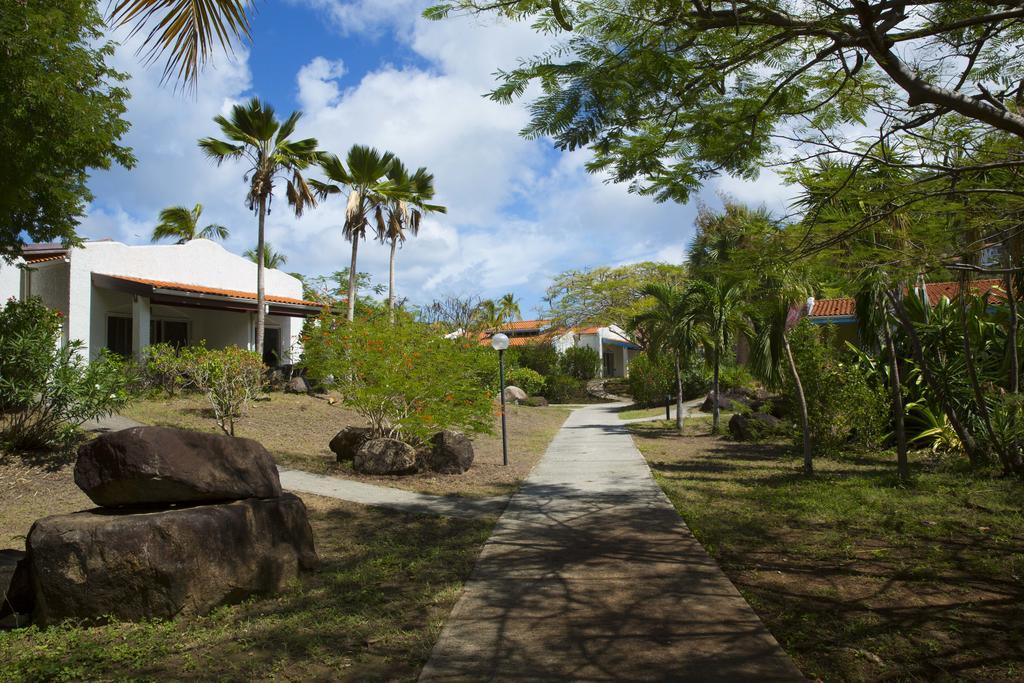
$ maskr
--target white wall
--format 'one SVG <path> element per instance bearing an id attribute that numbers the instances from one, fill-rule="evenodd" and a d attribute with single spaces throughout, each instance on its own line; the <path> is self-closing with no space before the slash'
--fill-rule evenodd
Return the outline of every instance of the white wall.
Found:
<path id="1" fill-rule="evenodd" d="M 24 261 L 18 259 L 11 265 L 0 259 L 0 303 L 5 303 L 8 299 L 13 298 L 17 300 L 21 298 L 21 271 L 17 266 Z"/>

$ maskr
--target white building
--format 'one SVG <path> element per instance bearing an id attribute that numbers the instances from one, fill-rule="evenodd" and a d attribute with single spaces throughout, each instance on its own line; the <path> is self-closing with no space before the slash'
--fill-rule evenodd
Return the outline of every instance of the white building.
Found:
<path id="1" fill-rule="evenodd" d="M 640 351 L 640 347 L 631 340 L 623 329 L 616 325 L 586 327 L 578 329 L 556 328 L 552 326 L 552 320 L 537 320 L 517 321 L 506 324 L 499 331 L 507 335 L 511 346 L 522 346 L 550 342 L 559 353 L 564 353 L 567 349 L 575 347 L 585 347 L 593 349 L 601 360 L 600 377 L 628 377 L 630 360 Z M 480 344 L 489 344 L 492 333 L 481 333 Z"/>
<path id="2" fill-rule="evenodd" d="M 214 349 L 233 345 L 255 350 L 256 290 L 256 264 L 209 240 L 199 239 L 180 245 L 153 245 L 131 246 L 111 241 L 92 241 L 68 250 L 58 245 L 35 244 L 25 246 L 22 257 L 14 265 L 0 264 L 0 297 L 25 299 L 34 295 L 64 316 L 64 340 L 81 340 L 86 356 L 94 359 L 103 348 L 125 355 L 138 355 L 151 343 L 165 342 L 180 346 L 205 342 Z M 297 278 L 274 269 L 265 270 L 265 289 L 268 313 L 265 324 L 264 359 L 270 365 L 295 361 L 303 318 L 319 314 L 320 306 L 302 299 L 302 285 Z"/>

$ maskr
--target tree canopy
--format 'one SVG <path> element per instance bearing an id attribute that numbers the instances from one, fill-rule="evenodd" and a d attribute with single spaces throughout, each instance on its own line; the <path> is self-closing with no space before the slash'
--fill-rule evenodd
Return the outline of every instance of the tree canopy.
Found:
<path id="1" fill-rule="evenodd" d="M 0 157 L 0 257 L 10 262 L 26 240 L 74 242 L 75 230 L 86 204 L 94 198 L 87 187 L 88 169 L 105 169 L 116 163 L 130 168 L 135 162 L 130 149 L 118 143 L 130 126 L 123 117 L 129 92 L 120 85 L 127 77 L 107 65 L 114 46 L 103 40 L 103 24 L 92 0 L 28 0 L 5 3 L 0 16 L 0 52 L 3 56 L 0 83 Z"/>

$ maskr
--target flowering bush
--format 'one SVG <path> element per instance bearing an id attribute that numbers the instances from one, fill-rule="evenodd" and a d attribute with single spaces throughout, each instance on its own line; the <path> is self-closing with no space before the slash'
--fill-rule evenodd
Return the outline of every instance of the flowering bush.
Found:
<path id="1" fill-rule="evenodd" d="M 90 363 L 81 356 L 83 345 L 78 340 L 61 345 L 61 314 L 45 307 L 39 299 L 22 302 L 11 300 L 0 310 L 0 447 L 16 450 L 57 446 L 70 440 L 84 421 L 116 412 L 129 401 L 128 386 L 131 377 L 126 364 L 117 356 L 104 354 Z"/>
<path id="2" fill-rule="evenodd" d="M 185 356 L 187 363 L 186 376 L 199 390 L 205 392 L 212 406 L 217 424 L 227 434 L 234 436 L 235 421 L 243 416 L 261 389 L 264 367 L 260 354 L 233 346 L 212 351 L 198 346 Z"/>
<path id="3" fill-rule="evenodd" d="M 406 320 L 389 321 L 385 314 L 351 322 L 325 311 L 314 325 L 308 327 L 303 338 L 303 364 L 312 378 L 324 380 L 332 376 L 343 397 L 343 402 L 367 420 L 376 436 L 398 438 L 414 442 L 423 442 L 436 432 L 445 429 L 457 429 L 467 432 L 483 432 L 492 430 L 493 384 L 496 357 L 467 339 L 445 339 L 426 325 Z"/>

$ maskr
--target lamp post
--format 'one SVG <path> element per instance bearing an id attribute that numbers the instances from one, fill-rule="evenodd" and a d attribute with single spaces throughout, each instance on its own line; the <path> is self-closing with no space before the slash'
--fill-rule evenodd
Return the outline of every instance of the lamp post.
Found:
<path id="1" fill-rule="evenodd" d="M 501 408 L 502 436 L 503 465 L 507 467 L 509 463 L 508 452 L 506 414 L 504 367 L 503 353 L 509 346 L 509 337 L 501 332 L 492 336 L 491 341 L 492 348 L 498 351 L 499 359 L 500 394 Z"/>

